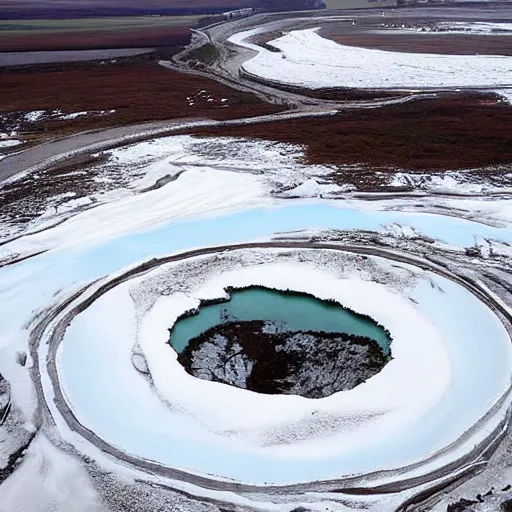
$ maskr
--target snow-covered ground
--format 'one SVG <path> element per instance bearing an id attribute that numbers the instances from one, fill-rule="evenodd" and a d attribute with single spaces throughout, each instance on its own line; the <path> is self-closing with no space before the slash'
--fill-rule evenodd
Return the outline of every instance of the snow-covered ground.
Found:
<path id="1" fill-rule="evenodd" d="M 512 85 L 512 57 L 485 55 L 444 55 L 394 52 L 340 45 L 317 34 L 317 29 L 309 29 L 292 31 L 268 43 L 280 51 L 272 51 L 247 41 L 261 29 L 254 29 L 232 35 L 229 39 L 231 43 L 255 50 L 258 54 L 243 64 L 243 70 L 258 77 L 273 81 L 315 89 L 331 87 L 421 89 L 452 87 L 495 87 Z"/>
<path id="2" fill-rule="evenodd" d="M 278 206 L 288 206 L 273 213 L 277 229 L 299 229 L 327 225 L 334 228 L 350 227 L 378 229 L 381 224 L 421 222 L 427 235 L 457 243 L 471 243 L 473 228 L 483 236 L 506 237 L 506 232 L 459 221 L 460 227 L 452 232 L 438 226 L 452 224 L 444 218 L 434 216 L 431 221 L 423 223 L 418 215 L 396 212 L 364 213 L 364 210 L 395 210 L 401 208 L 400 203 L 392 200 L 369 203 L 350 198 L 356 187 L 334 185 L 328 177 L 335 171 L 338 177 L 358 171 L 356 167 L 338 168 L 303 164 L 304 148 L 300 146 L 239 138 L 203 138 L 178 135 L 130 145 L 104 153 L 106 161 L 88 169 L 86 175 L 76 170 L 76 180 L 83 184 L 87 178 L 93 181 L 88 195 L 80 198 L 74 188 L 59 193 L 41 204 L 41 188 L 46 188 L 53 177 L 40 172 L 29 174 L 15 182 L 21 192 L 27 190 L 25 200 L 0 213 L 3 240 L 24 234 L 23 238 L 0 247 L 0 259 L 66 246 L 94 243 L 138 229 L 154 229 L 170 221 L 184 221 L 198 215 L 209 216 L 225 214 L 246 208 L 254 209 Z M 414 186 L 428 191 L 466 194 L 504 190 L 502 184 L 483 183 L 479 174 L 470 179 L 470 172 L 450 172 L 437 176 L 410 174 L 404 171 L 384 178 L 391 186 Z M 496 202 L 477 201 L 469 206 L 467 217 L 476 206 L 479 220 L 496 223 L 512 219 L 512 211 L 508 201 Z M 317 204 L 308 206 L 306 225 L 301 218 L 293 219 L 295 207 L 305 212 L 297 203 L 291 205 L 287 198 L 316 200 Z M 18 218 L 32 213 L 34 218 L 23 222 Z M 343 209 L 334 199 L 344 198 Z M 509 174 L 505 170 L 499 174 L 504 180 Z M 34 194 L 34 207 L 30 203 L 30 194 Z M 265 213 L 258 228 L 264 227 Z M 53 230 L 43 231 L 59 223 Z M 424 199 L 424 209 L 430 200 Z"/>
<path id="3" fill-rule="evenodd" d="M 98 110 L 94 111 L 64 112 L 60 109 L 54 109 L 52 110 L 14 111 L 0 113 L 0 124 L 3 130 L 16 133 L 23 130 L 26 125 L 31 126 L 35 124 L 50 120 L 53 121 L 67 121 L 77 119 L 88 116 L 95 117 L 102 117 L 108 115 L 114 114 L 116 110 Z M 0 133 L 0 139 L 3 134 Z"/>
<path id="4" fill-rule="evenodd" d="M 67 399 L 82 423 L 128 453 L 197 473 L 210 473 L 219 477 L 260 484 L 269 483 L 290 484 L 366 473 L 379 469 L 393 469 L 424 460 L 454 443 L 442 457 L 401 477 L 421 474 L 472 448 L 482 434 L 481 430 L 458 445 L 457 440 L 484 416 L 497 398 L 508 391 L 512 354 L 508 334 L 494 315 L 469 292 L 445 279 L 406 265 L 386 268 L 386 262 L 378 259 L 363 264 L 357 256 L 316 255 L 314 251 L 250 253 L 246 257 L 243 251 L 236 255 L 169 266 L 107 293 L 73 321 L 60 351 L 59 368 Z M 360 313 L 369 315 L 391 331 L 393 360 L 380 373 L 355 389 L 318 400 L 288 395 L 263 395 L 192 377 L 178 364 L 175 352 L 166 344 L 169 328 L 181 313 L 198 305 L 198 299 L 222 297 L 226 286 L 243 287 L 255 284 L 310 293 L 322 299 L 333 299 Z M 163 403 L 151 398 L 151 389 L 131 364 L 132 347 L 138 343 L 145 356 L 157 392 Z M 166 294 L 160 297 L 152 291 L 156 282 L 167 282 Z M 506 407 L 488 419 L 486 432 L 502 418 Z M 475 382 L 475 372 L 487 377 Z M 481 345 L 482 335 L 493 343 Z M 397 294 L 397 282 L 404 286 Z M 470 311 L 471 323 L 464 321 Z M 468 404 L 461 410 L 456 404 Z M 138 303 L 131 298 L 138 294 Z"/>
<path id="5" fill-rule="evenodd" d="M 430 27 L 412 28 L 405 28 L 398 31 L 401 32 L 407 32 L 412 30 L 424 34 L 435 34 L 441 32 L 453 34 L 464 34 L 487 35 L 512 35 L 512 23 L 502 22 L 440 22 Z"/>
<path id="6" fill-rule="evenodd" d="M 88 474 L 78 461 L 70 455 L 54 446 L 44 435 L 39 435 L 29 448 L 20 470 L 15 473 L 0 486 L 0 511 L 5 512 L 43 512 L 47 511 L 100 512 L 108 512 L 98 499 Z"/>
<path id="7" fill-rule="evenodd" d="M 442 277 L 402 264 L 379 263 L 377 258 L 343 260 L 284 250 L 246 253 L 237 263 L 225 255 L 168 266 L 166 273 L 153 272 L 112 289 L 73 321 L 60 348 L 58 369 L 67 399 L 82 422 L 120 450 L 203 474 L 254 482 L 295 482 L 371 471 L 419 461 L 459 439 L 445 454 L 406 473 L 410 477 L 441 466 L 464 452 L 492 431 L 505 411 L 500 407 L 462 440 L 460 436 L 487 412 L 509 383 L 510 348 L 505 330 L 492 312 L 465 289 Z M 132 145 L 111 151 L 108 165 L 131 170 L 130 192 L 114 191 L 97 206 L 38 233 L 23 236 L 0 247 L 2 259 L 34 257 L 0 268 L 0 372 L 11 384 L 13 399 L 30 424 L 37 402 L 28 371 L 34 363 L 29 355 L 26 368 L 15 362 L 18 351 L 28 352 L 29 329 L 51 307 L 85 286 L 91 285 L 86 294 L 138 263 L 188 249 L 272 238 L 290 233 L 318 239 L 327 228 L 355 233 L 365 229 L 393 240 L 430 236 L 429 248 L 462 251 L 481 242 L 506 252 L 511 241 L 512 204 L 506 200 L 496 201 L 435 199 L 440 211 L 466 211 L 477 223 L 452 216 L 415 213 L 412 204 L 398 199 L 369 203 L 347 197 L 341 205 L 334 199 L 340 191 L 325 181 L 330 169 L 301 165 L 302 147 L 231 138 L 205 139 L 180 136 Z M 346 393 L 315 401 L 294 397 L 264 397 L 204 381 L 197 382 L 178 368 L 170 348 L 162 343 L 175 316 L 203 298 L 221 296 L 223 286 L 252 283 L 303 290 L 338 300 L 379 320 L 393 334 L 393 361 L 369 382 Z M 0 486 L 0 503 L 11 503 L 25 477 L 30 482 L 35 468 L 48 467 L 50 485 L 63 485 L 59 453 L 44 449 L 44 458 L 37 443 L 8 487 Z M 43 375 L 44 390 L 57 425 L 52 432 L 92 459 L 107 465 L 112 474 L 134 474 L 119 467 L 69 429 L 54 406 L 51 382 Z M 381 497 L 371 497 L 365 502 L 371 512 L 388 512 L 397 508 Z M 152 374 L 153 385 L 132 365 L 132 350 L 143 357 Z M 274 497 L 260 509 L 288 512 L 299 505 L 277 504 Z M 55 500 L 57 511 L 65 511 L 69 496 L 60 500 L 44 493 L 41 500 Z M 44 371 L 48 346 L 40 344 L 40 368 Z M 69 474 L 88 488 L 82 474 L 69 465 Z M 239 495 L 222 496 L 230 502 L 242 503 Z M 98 504 L 86 492 L 83 499 L 91 501 L 90 511 Z M 187 494 L 207 492 L 186 487 Z M 197 393 L 212 397 L 198 402 Z M 435 203 L 425 197 L 424 208 Z M 254 414 L 263 408 L 273 414 Z M 168 409 L 169 401 L 181 407 Z M 348 510 L 343 504 L 331 510 Z M 495 227 L 480 223 L 493 220 Z M 394 494 L 395 504 L 404 498 Z"/>
<path id="8" fill-rule="evenodd" d="M 435 193 L 445 193 L 459 195 L 483 194 L 491 192 L 500 193 L 508 193 L 512 191 L 512 187 L 504 185 L 503 181 L 509 180 L 512 176 L 508 169 L 505 167 L 501 173 L 496 173 L 497 177 L 495 183 L 490 183 L 488 180 L 482 179 L 481 173 L 476 172 L 473 176 L 470 171 L 455 171 L 436 174 L 422 173 L 409 173 L 399 172 L 395 173 L 389 183 L 390 186 L 401 187 L 411 187 L 415 190 L 423 190 Z"/>
<path id="9" fill-rule="evenodd" d="M 36 110 L 38 111 L 33 111 L 29 112 L 24 115 L 24 120 L 28 122 L 34 123 L 42 119 L 47 111 L 41 110 Z"/>
<path id="10" fill-rule="evenodd" d="M 74 112 L 67 114 L 63 114 L 59 111 L 52 111 L 52 119 L 65 120 L 72 120 L 83 117 L 90 116 L 101 116 L 115 113 L 115 110 L 111 110 L 107 111 L 101 110 L 103 111 L 88 111 Z"/>
<path id="11" fill-rule="evenodd" d="M 26 113 L 23 118 L 27 122 L 36 123 L 44 119 L 61 120 L 71 120 L 87 116 L 101 116 L 115 113 L 115 110 L 87 111 L 73 112 L 65 114 L 59 108 L 54 110 L 39 110 Z"/>

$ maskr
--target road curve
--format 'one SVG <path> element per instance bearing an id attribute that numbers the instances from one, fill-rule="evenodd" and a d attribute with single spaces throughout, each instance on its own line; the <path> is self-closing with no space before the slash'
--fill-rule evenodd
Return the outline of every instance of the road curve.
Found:
<path id="1" fill-rule="evenodd" d="M 311 109 L 289 110 L 274 114 L 229 120 L 216 120 L 201 118 L 182 118 L 174 120 L 144 123 L 84 132 L 41 144 L 13 154 L 0 161 L 0 184 L 21 174 L 50 168 L 56 163 L 80 155 L 102 151 L 133 143 L 174 134 L 178 132 L 204 127 L 229 126 L 262 123 L 280 120 L 325 116 L 333 115 L 337 111 L 330 107 Z"/>

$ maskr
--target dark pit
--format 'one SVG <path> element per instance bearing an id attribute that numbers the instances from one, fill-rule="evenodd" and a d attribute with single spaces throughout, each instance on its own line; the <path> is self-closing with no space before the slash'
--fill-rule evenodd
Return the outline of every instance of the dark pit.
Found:
<path id="1" fill-rule="evenodd" d="M 290 394 L 313 398 L 323 398 L 337 392 L 352 389 L 379 372 L 389 360 L 378 343 L 370 338 L 343 333 L 333 333 L 309 331 L 287 332 L 277 323 L 261 321 L 229 322 L 212 328 L 190 341 L 178 359 L 187 372 L 198 378 L 222 383 L 264 394 Z"/>
<path id="2" fill-rule="evenodd" d="M 203 303 L 199 309 L 187 312 L 170 331 L 170 344 L 178 353 L 178 360 L 188 373 L 198 378 L 221 383 L 264 394 L 291 394 L 311 398 L 321 398 L 353 388 L 380 372 L 390 359 L 389 333 L 370 318 L 353 312 L 332 301 L 323 301 L 305 293 L 283 292 L 260 287 L 232 291 L 229 299 Z"/>

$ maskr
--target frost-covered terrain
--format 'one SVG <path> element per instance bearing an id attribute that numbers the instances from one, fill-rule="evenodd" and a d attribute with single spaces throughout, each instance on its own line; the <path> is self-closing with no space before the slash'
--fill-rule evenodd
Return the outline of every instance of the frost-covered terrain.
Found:
<path id="1" fill-rule="evenodd" d="M 119 233 L 135 227 L 145 228 L 154 223 L 179 217 L 183 220 L 188 217 L 189 204 L 204 204 L 202 214 L 218 211 L 221 203 L 226 211 L 246 205 L 252 208 L 282 203 L 276 199 L 344 199 L 344 206 L 358 209 L 364 204 L 354 199 L 358 191 L 355 185 L 337 184 L 344 175 L 350 176 L 359 170 L 358 166 L 328 166 L 303 164 L 305 155 L 303 146 L 232 137 L 204 138 L 183 135 L 152 140 L 94 154 L 92 161 L 86 168 L 73 166 L 58 172 L 38 171 L 24 175 L 0 189 L 0 199 L 4 205 L 0 213 L 1 241 L 35 233 L 0 249 L 0 259 L 8 259 L 14 254 L 25 254 L 65 243 L 85 243 L 88 237 L 102 239 L 104 231 Z M 504 192 L 510 189 L 511 172 L 505 167 L 490 173 L 493 177 L 483 178 L 479 169 L 431 174 L 408 173 L 406 169 L 387 174 L 377 173 L 383 183 L 393 187 L 406 187 L 430 192 L 463 195 Z M 512 217 L 509 201 L 497 203 L 477 201 L 478 216 L 494 224 L 504 216 Z M 365 204 L 363 208 L 394 210 L 402 207 L 394 201 Z M 395 222 L 394 215 L 389 213 L 384 223 Z M 109 228 L 99 227 L 105 218 L 109 219 Z M 214 191 L 220 195 L 212 202 L 209 197 Z M 474 206 L 470 206 L 466 215 L 472 217 Z M 55 232 L 68 233 L 56 239 Z M 43 231 L 53 225 L 57 231 Z M 444 200 L 438 199 L 436 205 L 442 205 Z M 425 206 L 432 202 L 426 197 Z M 268 194 L 274 198 L 269 202 Z"/>
<path id="2" fill-rule="evenodd" d="M 503 417 L 509 398 L 489 416 L 491 402 L 508 393 L 511 352 L 508 334 L 497 319 L 468 292 L 448 281 L 408 266 L 387 267 L 385 260 L 364 260 L 334 253 L 270 251 L 243 253 L 171 265 L 107 293 L 73 321 L 62 343 L 58 366 L 66 398 L 81 423 L 127 453 L 197 473 L 204 472 L 249 483 L 292 483 L 331 479 L 371 472 L 377 468 L 398 469 L 431 457 L 429 464 L 409 469 L 413 477 L 437 469 L 453 457 L 472 449 L 484 432 L 491 432 Z M 168 328 L 182 312 L 197 304 L 197 299 L 223 296 L 224 286 L 242 287 L 255 284 L 312 293 L 323 299 L 334 299 L 357 312 L 369 315 L 391 331 L 393 360 L 377 375 L 355 389 L 318 400 L 282 395 L 261 395 L 222 384 L 196 379 L 187 374 L 166 342 Z M 147 383 L 136 375 L 130 361 L 134 345 L 139 345 L 162 404 L 149 397 Z M 486 428 L 462 437 L 481 418 L 485 418 Z M 487 374 L 485 383 L 472 380 L 476 370 Z M 378 477 L 376 484 L 394 481 L 393 472 L 387 477 Z M 128 418 L 133 407 L 139 412 L 137 422 Z M 469 402 L 463 412 L 454 406 L 462 401 Z M 481 345 L 482 335 L 492 340 L 492 345 Z M 434 458 L 435 453 L 450 445 L 450 450 Z M 462 321 L 470 311 L 472 325 Z M 213 277 L 204 283 L 205 274 Z"/>
<path id="3" fill-rule="evenodd" d="M 44 102 L 0 114 L 0 158 L 4 157 L 0 196 L 0 512 L 440 512 L 491 512 L 512 504 L 512 435 L 509 428 L 512 397 L 512 173 L 507 152 L 507 119 L 512 93 L 512 56 L 406 53 L 340 45 L 319 35 L 316 27 L 335 20 L 342 37 L 370 41 L 378 31 L 410 26 L 428 33 L 446 32 L 453 41 L 469 40 L 504 53 L 512 25 L 504 7 L 501 18 L 488 6 L 454 6 L 359 11 L 346 16 L 262 14 L 194 30 L 191 46 L 161 65 L 171 69 L 169 88 L 182 68 L 195 76 L 208 75 L 274 104 L 281 112 L 254 118 L 250 101 L 241 108 L 244 118 L 222 121 L 194 118 L 123 126 L 73 135 L 85 121 L 130 118 L 99 104 L 59 110 Z M 249 302 L 247 318 L 221 314 L 227 300 L 235 312 L 235 292 L 255 287 L 290 299 L 291 317 L 271 301 Z M 437 144 L 407 145 L 423 138 L 463 151 L 471 139 L 476 149 L 464 161 L 448 158 L 415 166 L 409 158 L 441 153 Z M 183 93 L 184 104 L 232 108 L 227 98 L 198 88 Z M 326 328 L 323 308 L 333 308 L 371 326 L 355 333 L 335 315 Z M 342 143 L 362 151 L 342 160 L 328 158 L 337 143 L 332 130 L 351 135 Z M 253 374 L 259 363 L 249 342 L 273 335 L 258 355 L 267 364 L 263 387 Z M 48 123 L 62 127 L 68 137 L 37 146 Z M 487 128 L 496 122 L 496 136 L 465 137 L 474 120 Z M 370 159 L 374 132 L 388 151 L 379 159 Z M 425 109 L 432 112 L 425 126 L 404 134 Z M 499 158 L 477 160 L 479 147 L 496 147 Z M 294 373 L 279 372 L 284 353 L 292 355 Z M 320 308 L 299 308 L 293 299 L 306 297 Z M 272 141 L 288 128 L 294 145 Z M 181 346 L 172 342 L 180 324 L 196 319 L 181 331 Z M 417 35 L 420 42 L 436 43 L 435 36 Z M 250 329 L 250 340 L 236 337 L 241 329 Z M 401 116 L 407 121 L 394 125 L 387 116 Z M 260 134 L 265 140 L 234 135 Z M 234 343 L 225 333 L 235 330 Z"/>
<path id="4" fill-rule="evenodd" d="M 507 457 L 512 355 L 510 340 L 512 204 L 503 185 L 511 171 L 505 165 L 493 182 L 483 182 L 475 170 L 429 174 L 400 169 L 386 178 L 391 187 L 409 186 L 416 193 L 366 199 L 352 186 L 339 185 L 333 178 L 358 169 L 305 164 L 305 147 L 232 137 L 202 138 L 179 134 L 92 153 L 73 165 L 29 172 L 1 187 L 0 303 L 0 512 L 39 512 L 157 510 L 221 512 L 226 510 L 367 512 L 393 512 L 422 499 L 456 479 L 497 468 L 504 489 L 511 468 Z M 335 302 L 370 318 L 388 330 L 392 338 L 391 360 L 364 382 L 316 399 L 290 394 L 262 394 L 224 383 L 195 378 L 186 371 L 169 343 L 169 330 L 181 315 L 205 301 L 226 298 L 228 289 L 255 286 L 306 293 Z M 273 44 L 282 46 L 282 53 L 262 51 L 252 62 L 267 62 L 294 80 L 349 84 L 382 87 L 387 76 L 397 87 L 467 85 L 476 77 L 501 92 L 510 84 L 510 58 L 451 58 L 441 66 L 421 55 L 409 66 L 390 53 L 352 48 L 360 65 L 355 67 L 345 48 L 323 39 L 312 30 L 289 33 Z M 23 122 L 34 123 L 51 114 L 40 111 L 23 113 Z M 87 113 L 50 113 L 77 119 Z"/>
<path id="5" fill-rule="evenodd" d="M 73 112 L 65 112 L 60 109 L 52 109 L 54 110 L 10 111 L 5 111 L 0 114 L 0 130 L 6 133 L 0 133 L 0 140 L 9 136 L 13 136 L 22 131 L 30 132 L 37 126 L 44 122 L 67 121 L 78 119 L 89 116 L 99 118 L 113 114 L 117 111 L 113 110 L 101 110 Z"/>
<path id="6" fill-rule="evenodd" d="M 444 32 L 452 34 L 465 34 L 488 35 L 512 35 L 512 23 L 502 22 L 439 22 L 432 26 L 417 28 L 403 28 L 396 32 L 407 32 L 412 30 L 424 34 L 435 34 L 440 32 Z"/>
<path id="7" fill-rule="evenodd" d="M 279 51 L 273 51 L 249 42 L 250 38 L 259 33 L 261 29 L 253 29 L 230 36 L 229 42 L 257 51 L 257 55 L 244 63 L 241 68 L 250 75 L 270 81 L 315 89 L 339 87 L 371 89 L 387 88 L 408 89 L 426 89 L 452 87 L 496 87 L 512 85 L 512 57 L 485 55 L 443 55 L 394 52 L 340 45 L 317 34 L 317 29 L 294 30 L 268 43 Z"/>

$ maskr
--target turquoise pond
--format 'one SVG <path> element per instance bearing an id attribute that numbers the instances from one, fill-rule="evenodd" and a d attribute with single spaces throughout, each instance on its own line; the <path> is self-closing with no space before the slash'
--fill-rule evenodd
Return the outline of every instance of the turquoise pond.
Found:
<path id="1" fill-rule="evenodd" d="M 391 341 L 385 329 L 369 318 L 357 314 L 336 303 L 324 301 L 307 294 L 283 292 L 262 287 L 250 287 L 231 291 L 231 300 L 200 307 L 199 313 L 179 319 L 173 327 L 170 336 L 170 344 L 179 353 L 183 351 L 189 341 L 209 329 L 229 321 L 242 321 L 261 320 L 279 323 L 285 331 L 307 331 L 342 332 L 371 338 L 378 342 L 386 354 L 389 354 Z"/>

